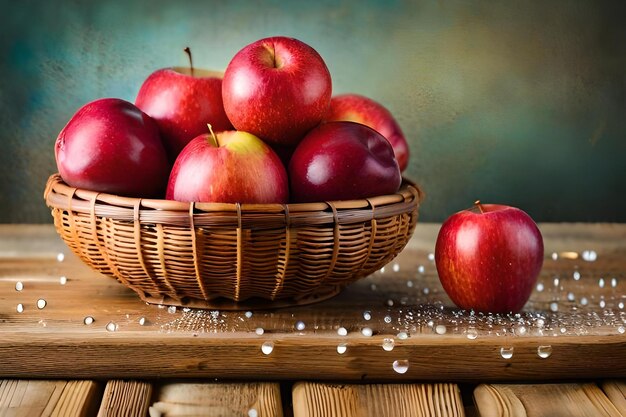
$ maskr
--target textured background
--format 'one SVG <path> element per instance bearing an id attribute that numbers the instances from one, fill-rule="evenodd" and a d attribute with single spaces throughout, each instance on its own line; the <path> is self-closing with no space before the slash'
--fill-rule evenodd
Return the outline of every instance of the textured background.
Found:
<path id="1" fill-rule="evenodd" d="M 311 1 L 194 1 L 175 3 L 157 0 L 96 2 L 0 1 L 0 222 L 51 222 L 42 194 L 47 176 L 56 170 L 52 146 L 59 131 L 80 106 L 101 96 L 118 97 L 133 101 L 143 79 L 157 68 L 187 64 L 182 48 L 191 46 L 196 66 L 223 70 L 236 50 L 257 39 L 273 35 L 290 35 L 311 44 L 324 57 L 332 75 L 334 93 L 358 92 L 382 102 L 395 114 L 410 141 L 412 155 L 408 175 L 418 181 L 428 193 L 421 210 L 422 221 L 441 221 L 453 212 L 469 206 L 475 199 L 517 205 L 539 221 L 626 221 L 626 31 L 623 2 L 537 1 Z"/>

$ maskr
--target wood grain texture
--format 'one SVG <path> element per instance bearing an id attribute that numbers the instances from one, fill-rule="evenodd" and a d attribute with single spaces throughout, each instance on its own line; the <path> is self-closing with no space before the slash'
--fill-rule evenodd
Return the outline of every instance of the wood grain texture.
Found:
<path id="1" fill-rule="evenodd" d="M 250 380 L 340 380 L 345 382 L 450 381 L 460 382 L 519 381 L 537 379 L 548 380 L 608 378 L 619 379 L 626 375 L 626 338 L 623 311 L 618 304 L 626 290 L 626 225 L 606 224 L 541 225 L 547 254 L 539 281 L 546 289 L 534 292 L 521 317 L 530 321 L 522 330 L 516 317 L 494 317 L 492 322 L 460 315 L 440 287 L 434 263 L 427 256 L 433 252 L 439 224 L 419 224 L 409 245 L 390 265 L 344 290 L 337 297 L 311 306 L 234 312 L 173 309 L 146 304 L 121 284 L 88 268 L 69 252 L 50 225 L 0 225 L 0 373 L 1 377 L 72 379 L 224 378 Z M 567 251 L 579 254 L 588 249 L 596 250 L 599 258 L 594 263 L 558 255 Z M 391 364 L 396 360 L 409 360 L 407 373 L 396 373 Z M 539 346 L 551 346 L 552 354 L 546 359 L 538 356 Z M 514 347 L 514 355 L 509 360 L 501 357 L 501 347 Z M 395 340 L 392 352 L 381 348 L 386 338 Z M 273 343 L 273 351 L 266 356 L 260 349 L 263 343 Z M 336 353 L 339 343 L 347 345 L 345 354 Z M 43 310 L 36 307 L 39 299 L 47 301 Z M 575 270 L 582 278 L 576 281 L 571 276 Z M 62 262 L 57 261 L 58 252 L 66 255 Z M 585 306 L 578 302 L 582 296 L 589 301 Z M 475 338 L 470 338 L 469 329 L 476 329 Z M 373 334 L 369 337 L 362 334 L 368 328 Z M 568 300 L 570 290 L 577 302 Z M 599 306 L 600 300 L 606 302 L 606 309 Z M 24 288 L 15 290 L 19 281 Z"/>
<path id="2" fill-rule="evenodd" d="M 409 416 L 424 417 L 428 416 L 449 417 L 461 417 L 465 415 L 459 389 L 456 384 L 383 384 L 361 385 L 338 385 L 304 382 L 293 385 L 293 399 L 294 417 L 398 417 Z"/>
<path id="3" fill-rule="evenodd" d="M 100 391 L 97 383 L 90 381 L 65 381 L 23 380 L 1 380 L 0 385 L 0 417 L 84 417 L 93 416 L 99 402 Z"/>
<path id="4" fill-rule="evenodd" d="M 149 407 L 150 417 L 216 417 L 239 416 L 262 417 L 283 417 L 283 412 L 279 384 L 275 383 L 168 383 L 159 387 L 156 397 L 158 399 Z"/>
<path id="5" fill-rule="evenodd" d="M 138 381 L 111 380 L 107 382 L 102 401 L 99 408 L 98 417 L 145 417 L 148 411 L 152 394 L 152 384 L 148 382 Z"/>
<path id="6" fill-rule="evenodd" d="M 478 386 L 474 391 L 474 398 L 480 417 L 557 417 L 561 416 L 576 417 L 602 416 L 609 417 L 620 417 L 624 416 L 597 385 L 590 383 L 584 384 L 541 384 L 519 385 L 493 385 L 483 384 Z"/>
<path id="7" fill-rule="evenodd" d="M 626 416 L 626 380 L 617 381 L 619 380 L 613 380 L 611 381 L 604 381 L 601 385 L 602 389 L 607 396 L 615 406 L 622 414 Z"/>

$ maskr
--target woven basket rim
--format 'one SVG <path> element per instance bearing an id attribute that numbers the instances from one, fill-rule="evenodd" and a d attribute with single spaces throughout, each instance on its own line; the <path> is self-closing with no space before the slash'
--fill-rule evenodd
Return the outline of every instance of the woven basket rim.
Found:
<path id="1" fill-rule="evenodd" d="M 306 203 L 290 203 L 282 204 L 278 203 L 260 204 L 218 203 L 183 202 L 161 199 L 147 199 L 121 196 L 73 187 L 64 182 L 58 172 L 49 176 L 43 196 L 47 205 L 52 208 L 88 213 L 93 213 L 95 206 L 108 206 L 112 208 L 119 208 L 120 212 L 130 210 L 134 212 L 133 221 L 137 219 L 138 212 L 155 211 L 173 213 L 184 213 L 186 217 L 191 213 L 203 212 L 208 213 L 215 212 L 222 213 L 226 212 L 241 213 L 308 213 L 341 210 L 375 209 L 400 203 L 406 203 L 419 205 L 424 197 L 424 193 L 416 183 L 404 177 L 400 188 L 396 193 L 371 197 L 363 199 L 329 201 Z"/>

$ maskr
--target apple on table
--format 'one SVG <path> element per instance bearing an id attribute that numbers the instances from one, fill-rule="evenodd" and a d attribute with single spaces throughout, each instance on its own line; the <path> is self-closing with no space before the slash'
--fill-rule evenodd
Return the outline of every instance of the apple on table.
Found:
<path id="1" fill-rule="evenodd" d="M 544 256 L 543 240 L 539 228 L 528 214 L 515 207 L 493 204 L 481 204 L 478 200 L 473 208 L 455 213 L 444 222 L 438 234 L 435 250 L 436 267 L 443 287 L 450 298 L 459 308 L 483 312 L 500 313 L 517 312 L 522 309 L 529 298 L 542 267 Z"/>
<path id="2" fill-rule="evenodd" d="M 305 43 L 296 39 L 285 37 L 272 37 L 259 40 L 244 47 L 232 58 L 225 71 L 222 87 L 223 103 L 226 114 L 236 129 L 251 133 L 261 138 L 271 145 L 296 145 L 308 131 L 320 123 L 330 104 L 331 92 L 331 78 L 328 68 L 320 55 L 311 47 Z"/>

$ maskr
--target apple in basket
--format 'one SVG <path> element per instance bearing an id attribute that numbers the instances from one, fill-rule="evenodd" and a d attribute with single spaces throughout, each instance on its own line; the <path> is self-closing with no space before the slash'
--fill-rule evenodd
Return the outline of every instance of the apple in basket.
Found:
<path id="1" fill-rule="evenodd" d="M 277 154 L 259 138 L 249 133 L 240 131 L 226 131 L 215 134 L 209 125 L 210 132 L 197 137 L 187 144 L 178 156 L 171 171 L 166 194 L 166 199 L 189 202 L 257 203 L 287 203 L 289 192 L 287 174 L 286 170 Z"/>
<path id="2" fill-rule="evenodd" d="M 136 98 L 135 104 L 154 119 L 158 125 L 171 161 L 173 161 L 187 143 L 197 136 L 205 132 L 207 123 L 211 123 L 215 131 L 231 130 L 232 126 L 224 111 L 222 97 L 222 73 L 193 68 L 190 50 L 186 48 L 190 62 L 190 68 L 178 67 L 160 69 L 152 73 L 143 83 Z"/>
<path id="3" fill-rule="evenodd" d="M 344 94 L 332 97 L 329 110 L 324 119 L 326 121 L 352 121 L 364 124 L 376 130 L 388 140 L 392 146 L 400 167 L 401 171 L 405 170 L 408 164 L 409 156 L 409 148 L 405 137 L 398 123 L 389 110 L 379 103 L 367 97 L 356 94 Z"/>
<path id="4" fill-rule="evenodd" d="M 457 306 L 463 309 L 495 313 L 517 312 L 522 308 L 529 298 L 541 269 L 544 255 L 543 239 L 537 226 L 530 216 L 520 209 L 504 205 L 484 204 L 476 202 L 473 208 L 455 213 L 444 222 L 438 234 L 435 251 L 435 261 L 440 280 L 446 293 Z"/>
<path id="5" fill-rule="evenodd" d="M 270 144 L 293 145 L 300 141 L 309 130 L 319 124 L 329 108 L 331 93 L 331 79 L 329 71 L 321 56 L 310 46 L 296 39 L 284 37 L 272 37 L 259 40 L 244 47 L 232 59 L 225 71 L 222 88 L 223 97 L 226 114 L 236 129 L 252 133 Z"/>
<path id="6" fill-rule="evenodd" d="M 160 197 L 164 191 L 170 166 L 156 123 L 132 103 L 117 98 L 105 98 L 93 101 L 85 105 L 76 112 L 59 134 L 55 143 L 55 156 L 58 170 L 63 180 L 70 186 L 114 194 L 136 197 Z"/>
<path id="7" fill-rule="evenodd" d="M 401 173 L 390 143 L 379 133 L 371 128 L 359 123 L 344 121 L 324 123 L 309 132 L 295 149 L 289 164 L 289 174 L 292 197 L 295 202 L 359 199 L 368 197 L 395 193 L 401 185 Z"/>

